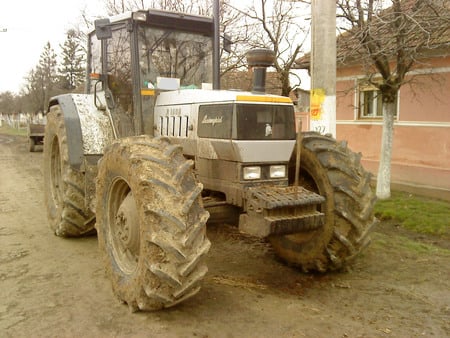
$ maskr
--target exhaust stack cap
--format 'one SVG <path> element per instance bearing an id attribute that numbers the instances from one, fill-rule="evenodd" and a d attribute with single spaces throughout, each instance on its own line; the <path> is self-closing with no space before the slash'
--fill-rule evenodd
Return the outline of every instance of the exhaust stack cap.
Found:
<path id="1" fill-rule="evenodd" d="M 267 67 L 272 66 L 275 58 L 275 54 L 272 50 L 263 48 L 259 48 L 261 49 L 253 49 L 247 52 L 246 55 L 247 61 L 249 66 L 252 67 Z"/>
<path id="2" fill-rule="evenodd" d="M 268 66 L 272 66 L 275 58 L 275 53 L 271 50 L 261 48 L 263 49 L 254 49 L 247 52 L 246 55 L 248 65 L 253 68 L 253 85 L 252 92 L 261 93 L 265 93 L 266 71 Z"/>

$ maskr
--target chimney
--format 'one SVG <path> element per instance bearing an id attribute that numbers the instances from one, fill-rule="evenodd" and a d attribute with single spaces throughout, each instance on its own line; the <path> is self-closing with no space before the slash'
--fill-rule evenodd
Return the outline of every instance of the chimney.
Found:
<path id="1" fill-rule="evenodd" d="M 253 83 L 252 92 L 259 93 L 265 93 L 266 71 L 268 66 L 272 66 L 274 61 L 275 55 L 273 51 L 268 49 L 253 49 L 249 51 L 246 54 L 248 65 L 253 68 Z"/>

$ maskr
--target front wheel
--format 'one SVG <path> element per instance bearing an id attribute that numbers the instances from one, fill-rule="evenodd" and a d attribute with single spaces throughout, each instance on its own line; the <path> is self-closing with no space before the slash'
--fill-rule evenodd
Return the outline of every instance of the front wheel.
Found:
<path id="1" fill-rule="evenodd" d="M 322 272 L 341 269 L 353 260 L 369 243 L 369 234 L 374 223 L 373 209 L 376 199 L 370 185 L 371 176 L 364 169 L 360 163 L 360 155 L 349 150 L 345 142 L 338 143 L 335 139 L 312 132 L 304 134 L 301 151 L 300 178 L 300 185 L 325 197 L 326 201 L 320 206 L 320 210 L 325 216 L 325 223 L 323 227 L 314 231 L 290 235 L 278 236 L 271 236 L 269 239 L 275 251 L 281 258 L 290 263 L 301 267 L 306 271 L 314 270 Z M 291 167 L 295 170 L 295 158 Z"/>
<path id="2" fill-rule="evenodd" d="M 209 214 L 203 207 L 201 197 L 202 185 L 196 181 L 191 169 L 193 162 L 186 160 L 182 154 L 180 146 L 170 144 L 168 140 L 163 138 L 153 139 L 145 135 L 118 140 L 107 149 L 100 163 L 97 182 L 97 229 L 100 248 L 104 256 L 107 271 L 112 281 L 113 289 L 118 298 L 127 303 L 132 310 L 155 310 L 172 306 L 196 294 L 200 288 L 200 282 L 208 271 L 203 259 L 210 247 L 210 243 L 206 236 L 206 224 Z"/>

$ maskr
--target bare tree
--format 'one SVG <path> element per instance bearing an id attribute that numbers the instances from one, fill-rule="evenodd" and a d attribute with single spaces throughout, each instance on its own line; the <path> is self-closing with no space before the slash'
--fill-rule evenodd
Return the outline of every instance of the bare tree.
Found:
<path id="1" fill-rule="evenodd" d="M 109 16 L 139 9 L 149 9 L 149 8 L 166 10 L 185 13 L 201 15 L 211 15 L 211 1 L 205 0 L 196 0 L 192 1 L 184 0 L 105 0 L 105 6 Z"/>
<path id="2" fill-rule="evenodd" d="M 338 12 L 338 17 L 344 25 L 345 32 L 338 40 L 338 61 L 344 63 L 355 63 L 355 60 L 362 65 L 367 74 L 367 78 L 369 83 L 379 89 L 382 96 L 383 112 L 383 124 L 382 141 L 377 182 L 377 196 L 382 199 L 390 197 L 390 175 L 394 122 L 398 90 L 407 80 L 407 75 L 416 65 L 420 64 L 426 53 L 442 45 L 442 38 L 450 28 L 450 1 L 444 0 L 337 0 Z"/>
<path id="3" fill-rule="evenodd" d="M 241 69 L 246 67 L 245 53 L 252 31 L 246 23 L 244 14 L 240 11 L 237 10 L 231 5 L 229 0 L 220 0 L 220 29 L 223 43 L 226 36 L 229 40 L 228 52 L 223 48 L 221 48 L 221 75 Z"/>
<path id="4" fill-rule="evenodd" d="M 288 96 L 291 90 L 290 79 L 291 70 L 301 51 L 302 46 L 307 36 L 307 29 L 301 24 L 299 2 L 291 1 L 273 0 L 257 0 L 254 5 L 243 10 L 236 8 L 235 9 L 244 15 L 247 19 L 245 26 L 250 29 L 249 35 L 249 39 L 246 43 L 247 49 L 254 48 L 268 48 L 273 50 L 275 54 L 275 58 L 274 67 L 279 75 L 279 77 L 282 87 L 281 95 Z"/>
<path id="5" fill-rule="evenodd" d="M 115 15 L 139 9 L 145 9 L 146 4 L 146 0 L 105 0 L 105 7 L 108 15 Z"/>

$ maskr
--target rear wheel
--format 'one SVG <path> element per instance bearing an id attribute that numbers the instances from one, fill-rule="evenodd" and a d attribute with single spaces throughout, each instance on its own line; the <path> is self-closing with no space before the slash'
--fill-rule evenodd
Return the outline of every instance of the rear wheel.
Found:
<path id="1" fill-rule="evenodd" d="M 345 142 L 339 143 L 333 138 L 310 132 L 304 134 L 301 152 L 301 159 L 300 184 L 310 190 L 318 193 L 327 199 L 320 207 L 325 216 L 325 225 L 321 228 L 311 232 L 282 236 L 271 236 L 269 239 L 276 253 L 287 262 L 300 266 L 306 271 L 314 270 L 323 272 L 329 270 L 341 269 L 353 260 L 370 241 L 369 233 L 375 221 L 373 214 L 373 209 L 376 198 L 370 186 L 371 175 L 360 165 L 360 155 L 349 150 Z"/>
<path id="2" fill-rule="evenodd" d="M 206 236 L 206 224 L 209 214 L 203 208 L 201 198 L 202 187 L 195 179 L 191 169 L 193 162 L 184 159 L 180 146 L 172 145 L 165 139 L 154 139 L 144 136 L 119 139 L 107 149 L 100 163 L 97 184 L 97 229 L 100 247 L 105 259 L 106 268 L 111 278 L 114 292 L 120 299 L 128 304 L 132 310 L 155 310 L 172 306 L 196 294 L 200 288 L 200 282 L 208 271 L 203 258 L 209 249 L 210 243 Z"/>
<path id="3" fill-rule="evenodd" d="M 68 161 L 68 151 L 66 130 L 63 115 L 59 105 L 51 106 L 49 114 L 47 114 L 47 123 L 45 128 L 44 147 L 44 191 L 49 225 L 56 235 L 64 237 L 78 237 L 94 232 L 94 216 L 85 205 L 84 174 L 71 168 Z"/>

